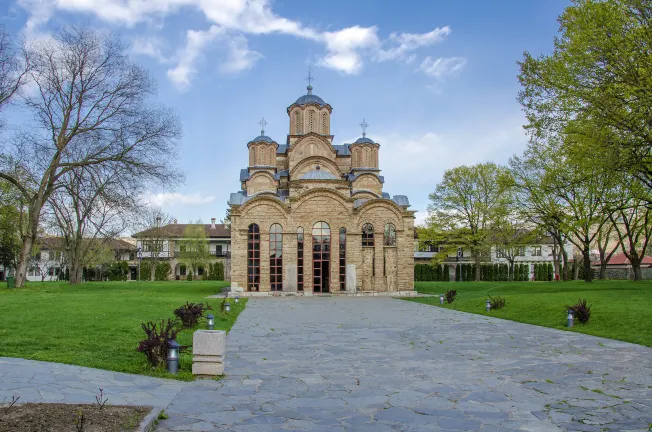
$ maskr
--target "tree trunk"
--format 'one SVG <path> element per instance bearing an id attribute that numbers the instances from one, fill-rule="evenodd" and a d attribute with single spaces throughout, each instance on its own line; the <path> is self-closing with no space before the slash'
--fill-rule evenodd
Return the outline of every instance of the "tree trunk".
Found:
<path id="1" fill-rule="evenodd" d="M 600 269 L 599 278 L 600 280 L 604 280 L 606 279 L 606 275 L 607 263 L 605 262 L 601 262 Z"/>
<path id="2" fill-rule="evenodd" d="M 560 273 L 559 270 L 559 266 L 557 248 L 557 240 L 555 236 L 553 236 L 553 246 L 552 250 L 553 260 L 553 270 L 554 274 L 553 276 L 553 280 L 556 280 Z"/>
<path id="3" fill-rule="evenodd" d="M 637 256 L 633 255 L 629 258 L 629 259 L 632 266 L 633 274 L 633 279 L 634 281 L 638 281 L 642 280 L 642 275 L 641 266 L 642 258 L 638 258 Z"/>
<path id="4" fill-rule="evenodd" d="M 16 280 L 16 287 L 23 287 L 26 281 L 27 267 L 35 239 L 35 236 L 29 235 L 24 238 L 22 248 L 21 248 L 15 276 Z"/>
<path id="5" fill-rule="evenodd" d="M 475 281 L 481 281 L 481 267 L 480 258 L 477 253 L 474 260 L 475 262 L 476 267 L 475 270 Z"/>
<path id="6" fill-rule="evenodd" d="M 568 259 L 568 255 L 565 249 L 566 248 L 561 247 L 560 249 L 563 261 L 563 280 L 565 281 L 569 280 L 569 272 Z"/>
<path id="7" fill-rule="evenodd" d="M 585 282 L 592 282 L 593 278 L 592 275 L 590 259 L 590 252 L 588 248 L 582 251 L 583 259 L 583 263 L 585 275 Z"/>

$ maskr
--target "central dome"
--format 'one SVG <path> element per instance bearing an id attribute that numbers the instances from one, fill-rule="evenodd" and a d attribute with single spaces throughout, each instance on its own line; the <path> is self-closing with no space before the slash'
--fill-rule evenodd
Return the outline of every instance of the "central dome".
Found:
<path id="1" fill-rule="evenodd" d="M 312 94 L 313 87 L 310 84 L 307 88 L 307 94 L 302 96 L 297 99 L 293 105 L 306 105 L 312 103 L 317 104 L 321 107 L 327 105 L 323 99 L 316 95 Z"/>

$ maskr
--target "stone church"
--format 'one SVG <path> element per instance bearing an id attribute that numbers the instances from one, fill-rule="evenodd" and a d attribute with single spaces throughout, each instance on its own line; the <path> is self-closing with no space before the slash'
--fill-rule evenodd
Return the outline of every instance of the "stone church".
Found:
<path id="1" fill-rule="evenodd" d="M 309 84 L 306 93 L 288 107 L 289 132 L 284 143 L 280 144 L 264 133 L 265 121 L 261 120 L 262 134 L 248 142 L 249 164 L 240 173 L 241 191 L 230 194 L 231 220 L 232 291 L 278 291 L 304 294 L 403 291 L 413 290 L 414 212 L 410 210 L 407 195 L 389 195 L 383 191 L 384 177 L 380 174 L 379 163 L 380 144 L 366 137 L 364 119 L 362 137 L 349 144 L 334 145 L 330 127 L 333 108 L 313 92 Z"/>

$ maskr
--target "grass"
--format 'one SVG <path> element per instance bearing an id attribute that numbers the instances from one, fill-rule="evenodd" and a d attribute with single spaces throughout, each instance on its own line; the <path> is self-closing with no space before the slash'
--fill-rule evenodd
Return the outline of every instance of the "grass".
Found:
<path id="1" fill-rule="evenodd" d="M 173 310 L 187 302 L 207 302 L 214 308 L 215 329 L 230 330 L 238 315 L 245 307 L 246 299 L 241 299 L 238 305 L 231 301 L 231 313 L 227 315 L 219 311 L 221 299 L 205 299 L 206 296 L 218 293 L 229 282 L 203 281 L 172 281 L 168 282 L 92 282 L 73 286 L 58 282 L 31 283 L 25 288 L 7 289 L 5 285 L 0 285 L 0 338 L 2 345 L 0 356 L 15 357 L 64 363 L 122 372 L 188 380 L 193 379 L 190 369 L 192 362 L 190 353 L 183 353 L 180 358 L 180 370 L 178 375 L 170 375 L 162 369 L 154 369 L 146 362 L 145 355 L 136 351 L 139 341 L 146 337 L 140 324 L 147 321 L 174 318 Z M 183 346 L 192 345 L 193 328 L 180 332 L 176 340 Z M 197 328 L 206 328 L 203 321 Z"/>
<path id="2" fill-rule="evenodd" d="M 415 288 L 418 292 L 426 294 L 440 294 L 449 289 L 457 289 L 457 297 L 454 304 L 439 306 L 439 298 L 416 298 L 407 300 L 483 315 L 559 329 L 566 329 L 566 306 L 573 304 L 580 298 L 586 299 L 591 306 L 591 318 L 587 324 L 575 323 L 571 331 L 625 341 L 652 347 L 652 281 L 635 282 L 629 281 L 596 281 L 590 284 L 582 281 L 570 281 L 568 282 L 465 282 L 461 283 L 431 282 L 415 282 Z M 502 309 L 485 313 L 485 303 L 489 295 L 504 297 L 507 305 Z"/>

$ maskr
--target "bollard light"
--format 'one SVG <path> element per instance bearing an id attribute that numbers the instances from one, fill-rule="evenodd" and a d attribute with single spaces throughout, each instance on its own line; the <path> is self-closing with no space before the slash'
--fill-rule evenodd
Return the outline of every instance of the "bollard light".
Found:
<path id="1" fill-rule="evenodd" d="M 208 330 L 214 330 L 214 322 L 215 318 L 213 314 L 209 314 L 205 317 L 207 318 L 207 322 Z"/>
<path id="2" fill-rule="evenodd" d="M 225 304 L 225 312 L 228 313 L 230 312 L 230 304 L 231 303 L 227 302 Z"/>
<path id="3" fill-rule="evenodd" d="M 490 300 L 486 300 L 486 312 L 490 312 L 491 308 L 491 304 Z"/>
<path id="4" fill-rule="evenodd" d="M 235 303 L 239 303 L 239 295 L 236 295 L 235 298 Z"/>
<path id="5" fill-rule="evenodd" d="M 168 351 L 167 360 L 168 372 L 175 375 L 178 371 L 179 359 L 179 350 L 180 346 L 175 340 L 171 340 L 168 344 Z"/>
<path id="6" fill-rule="evenodd" d="M 443 305 L 444 303 L 444 296 L 442 293 L 440 296 L 440 304 Z"/>
<path id="7" fill-rule="evenodd" d="M 574 311 L 571 309 L 568 310 L 567 327 L 569 328 L 573 327 L 574 321 Z"/>

